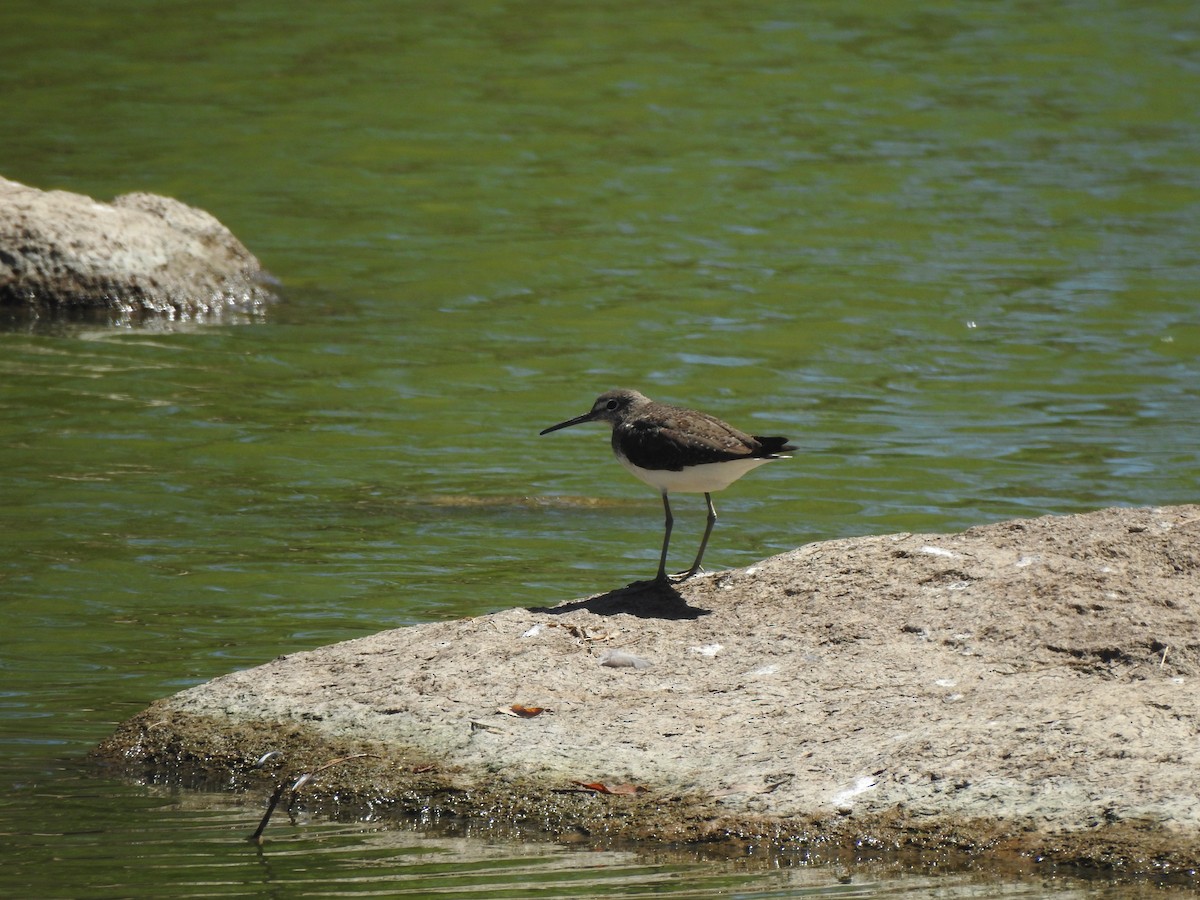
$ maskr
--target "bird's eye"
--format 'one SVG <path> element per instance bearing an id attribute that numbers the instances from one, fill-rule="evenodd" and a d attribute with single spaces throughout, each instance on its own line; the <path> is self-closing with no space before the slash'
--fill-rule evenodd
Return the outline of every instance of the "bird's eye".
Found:
<path id="1" fill-rule="evenodd" d="M 617 409 L 619 405 L 618 401 L 615 399 L 610 399 L 606 405 L 607 410 L 611 411 Z"/>

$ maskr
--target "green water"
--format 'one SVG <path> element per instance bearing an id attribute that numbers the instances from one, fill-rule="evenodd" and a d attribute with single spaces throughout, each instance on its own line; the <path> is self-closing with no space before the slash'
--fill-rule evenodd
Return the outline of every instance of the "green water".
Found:
<path id="1" fill-rule="evenodd" d="M 705 562 L 733 567 L 812 540 L 902 530 L 951 530 L 1002 518 L 1200 499 L 1200 92 L 1200 12 L 1194 3 L 629 3 L 545 4 L 33 2 L 9 0 L 0 16 L 0 175 L 106 199 L 133 189 L 170 194 L 218 215 L 284 283 L 286 300 L 258 321 L 159 327 L 11 320 L 0 342 L 0 896 L 298 895 L 400 889 L 461 891 L 427 869 L 441 853 L 498 894 L 531 895 L 529 870 L 549 871 L 538 896 L 687 894 L 921 893 L 930 883 L 893 874 L 845 888 L 820 866 L 803 882 L 774 870 L 572 854 L 520 846 L 431 848 L 361 826 L 308 822 L 282 828 L 261 857 L 241 841 L 259 809 L 194 809 L 194 799 L 106 782 L 82 773 L 85 751 L 156 697 L 277 655 L 408 623 L 566 599 L 653 574 L 661 531 L 660 501 L 613 462 L 602 427 L 536 436 L 614 385 L 706 409 L 750 430 L 791 435 L 797 458 L 758 471 L 716 498 L 721 517 Z M 1108 892 L 1099 885 L 1022 885 L 952 876 L 937 883 L 952 896 Z M 676 504 L 677 564 L 688 563 L 703 524 L 702 500 L 682 496 Z"/>

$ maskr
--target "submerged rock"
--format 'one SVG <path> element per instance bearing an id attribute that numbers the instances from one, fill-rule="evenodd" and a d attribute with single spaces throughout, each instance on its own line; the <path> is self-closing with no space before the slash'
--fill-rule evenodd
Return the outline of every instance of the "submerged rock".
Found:
<path id="1" fill-rule="evenodd" d="M 266 285 L 269 278 L 256 258 L 214 216 L 170 198 L 142 192 L 119 196 L 110 204 L 67 191 L 43 191 L 0 177 L 0 306 L 22 307 L 38 312 L 101 309 L 128 316 L 153 315 L 180 318 L 213 317 L 227 311 L 255 311 L 275 297 Z"/>
<path id="2" fill-rule="evenodd" d="M 137 777 L 260 789 L 321 770 L 302 792 L 338 809 L 483 816 L 492 822 L 524 821 L 568 839 L 584 833 L 693 842 L 737 837 L 790 846 L 953 850 L 1011 861 L 1013 856 L 1156 875 L 1185 873 L 1200 860 L 1200 690 L 1200 505 L 1155 509 L 1119 509 L 982 526 L 955 535 L 899 534 L 815 543 L 744 568 L 701 577 L 668 588 L 638 585 L 549 608 L 511 610 L 459 621 L 412 626 L 289 656 L 180 692 L 122 725 L 97 754 Z M 650 666 L 605 667 L 616 653 L 648 662 Z M 257 768 L 256 761 L 273 749 L 285 755 Z"/>

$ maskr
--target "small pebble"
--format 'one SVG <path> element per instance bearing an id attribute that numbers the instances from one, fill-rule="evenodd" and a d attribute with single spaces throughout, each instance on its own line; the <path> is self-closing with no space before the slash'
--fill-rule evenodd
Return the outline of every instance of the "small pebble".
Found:
<path id="1" fill-rule="evenodd" d="M 621 668 L 647 669 L 652 666 L 651 662 L 635 655 L 621 650 L 606 650 L 599 659 L 599 664 L 606 667 Z"/>

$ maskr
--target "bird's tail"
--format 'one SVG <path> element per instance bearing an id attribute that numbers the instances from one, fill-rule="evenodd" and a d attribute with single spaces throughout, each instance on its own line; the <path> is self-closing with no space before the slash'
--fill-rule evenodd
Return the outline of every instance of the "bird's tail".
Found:
<path id="1" fill-rule="evenodd" d="M 797 447 L 788 443 L 789 438 L 778 436 L 761 436 L 755 435 L 754 438 L 761 446 L 759 455 L 769 458 L 777 455 L 798 449 Z"/>

